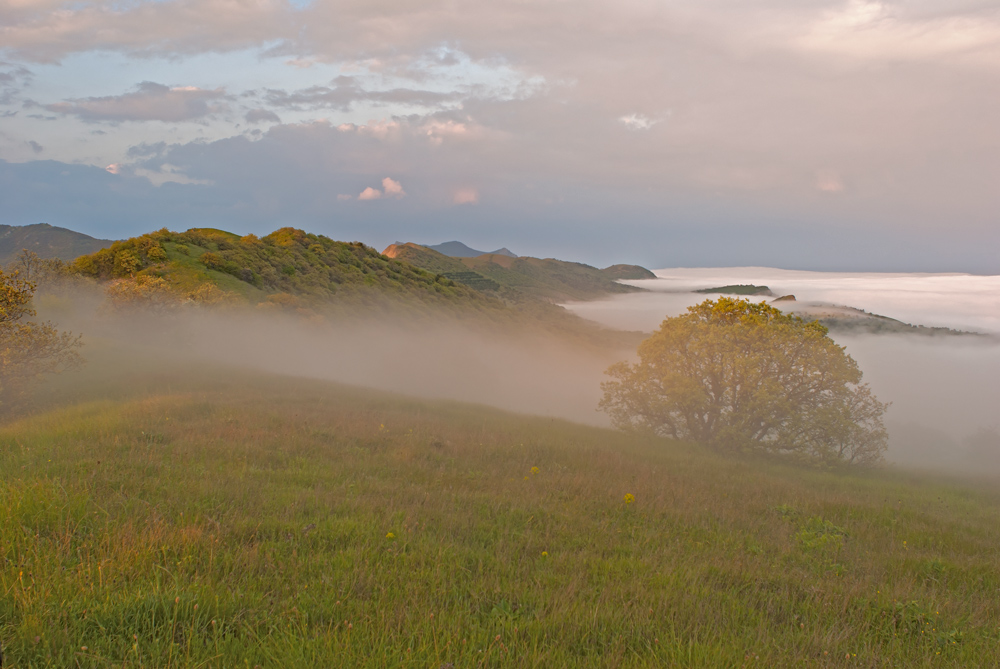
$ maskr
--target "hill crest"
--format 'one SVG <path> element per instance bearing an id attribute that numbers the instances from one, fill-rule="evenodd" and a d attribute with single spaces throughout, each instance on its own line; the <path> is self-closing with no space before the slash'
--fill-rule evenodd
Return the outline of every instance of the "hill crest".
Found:
<path id="1" fill-rule="evenodd" d="M 452 257 L 425 246 L 412 243 L 397 243 L 385 248 L 384 255 L 402 260 L 483 292 L 493 292 L 513 300 L 536 299 L 558 302 L 592 299 L 618 293 L 636 292 L 642 289 L 619 283 L 618 279 L 639 279 L 656 277 L 649 270 L 633 265 L 614 265 L 603 270 L 582 263 L 570 262 L 550 258 L 544 259 L 527 256 L 519 257 L 502 254 L 483 254 L 473 257 Z"/>
<path id="2" fill-rule="evenodd" d="M 483 255 L 501 255 L 516 258 L 518 256 L 505 247 L 492 251 L 478 251 L 457 240 L 455 240 L 434 245 L 422 245 L 428 248 L 443 254 L 447 256 L 459 258 L 470 257 L 475 257 Z"/>
<path id="3" fill-rule="evenodd" d="M 80 256 L 93 253 L 112 244 L 112 240 L 98 239 L 82 233 L 45 223 L 38 223 L 22 226 L 0 225 L 0 265 L 6 265 L 15 259 L 18 253 L 25 249 L 37 254 L 39 258 L 48 260 L 57 258 L 69 262 Z"/>

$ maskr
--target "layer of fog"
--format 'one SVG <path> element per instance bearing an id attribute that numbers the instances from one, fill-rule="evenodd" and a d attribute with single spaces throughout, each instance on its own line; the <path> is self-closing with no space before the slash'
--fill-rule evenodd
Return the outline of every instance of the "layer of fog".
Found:
<path id="1" fill-rule="evenodd" d="M 216 364 L 332 381 L 410 395 L 483 404 L 526 414 L 552 416 L 595 425 L 608 425 L 607 417 L 596 411 L 604 369 L 614 362 L 634 356 L 634 343 L 625 338 L 617 345 L 599 345 L 537 330 L 530 333 L 510 325 L 499 327 L 425 315 L 421 317 L 346 318 L 318 325 L 299 315 L 248 310 L 185 310 L 155 317 L 111 316 L 99 312 L 100 295 L 45 301 L 44 316 L 53 317 L 63 326 L 85 334 L 90 348 L 121 349 L 124 358 L 146 355 L 176 366 Z M 1000 397 L 1000 346 L 991 338 L 902 335 L 833 335 L 857 360 L 879 398 L 893 403 L 888 415 L 891 461 L 940 468 L 982 470 L 984 459 L 969 458 L 970 440 L 997 428 L 996 398 Z M 998 278 L 955 275 L 857 275 L 726 269 L 722 270 L 660 270 L 656 290 L 566 306 L 581 316 L 620 330 L 653 331 L 661 321 L 710 296 L 678 290 L 742 283 L 766 283 L 776 292 L 845 304 L 921 324 L 984 329 L 983 325 L 1000 322 L 1000 307 L 991 291 Z M 996 454 L 985 459 L 992 470 L 1000 472 L 1000 440 L 997 436 Z M 904 306 L 894 308 L 897 297 Z"/>
<path id="2" fill-rule="evenodd" d="M 830 333 L 857 361 L 879 399 L 893 403 L 885 419 L 890 431 L 889 459 L 904 464 L 974 471 L 986 465 L 1000 469 L 1000 438 L 995 458 L 969 455 L 970 442 L 986 434 L 991 440 L 1000 422 L 996 406 L 1000 393 L 1000 346 L 997 339 L 957 336 L 887 335 L 849 335 Z M 567 308 L 583 317 L 611 327 L 649 332 L 657 328 L 664 317 L 682 314 L 687 307 L 714 296 L 683 291 L 737 284 L 768 285 L 776 295 L 794 294 L 799 301 L 814 301 L 849 306 L 915 324 L 995 333 L 1000 331 L 1000 277 L 956 274 L 883 274 L 806 272 L 756 268 L 657 269 L 657 279 L 626 282 L 648 289 L 646 293 L 628 294 L 598 301 L 567 304 Z"/>
<path id="3" fill-rule="evenodd" d="M 683 291 L 737 284 L 767 285 L 775 295 L 794 294 L 798 301 L 813 301 L 854 307 L 916 325 L 943 327 L 981 332 L 1000 333 L 1000 276 L 982 276 L 965 274 L 861 273 L 794 271 L 755 267 L 740 268 L 681 268 L 656 270 L 657 279 L 625 282 L 657 293 Z"/>
<path id="4" fill-rule="evenodd" d="M 610 425 L 605 415 L 596 411 L 604 369 L 629 355 L 634 346 L 601 346 L 552 334 L 539 328 L 529 332 L 515 326 L 426 314 L 422 316 L 374 315 L 338 318 L 323 322 L 300 315 L 251 309 L 184 309 L 166 314 L 105 314 L 94 299 L 74 298 L 75 308 L 48 308 L 39 315 L 56 319 L 60 327 L 85 335 L 84 357 L 91 351 L 102 351 L 95 364 L 119 364 L 124 378 L 130 373 L 129 365 L 146 370 L 169 369 L 181 370 L 208 364 L 330 381 L 424 398 L 453 400 L 490 406 L 519 413 L 557 417 L 593 425 Z M 77 372 L 84 377 L 94 369 Z"/>

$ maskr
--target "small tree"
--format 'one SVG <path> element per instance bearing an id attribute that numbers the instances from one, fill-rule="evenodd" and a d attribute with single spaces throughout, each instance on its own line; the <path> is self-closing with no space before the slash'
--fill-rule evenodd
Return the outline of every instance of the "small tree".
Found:
<path id="1" fill-rule="evenodd" d="M 46 374 L 55 373 L 77 365 L 82 361 L 77 349 L 81 346 L 80 337 L 67 333 L 61 333 L 50 323 L 38 323 L 26 320 L 37 315 L 30 303 L 37 284 L 23 278 L 16 272 L 10 274 L 0 271 L 0 414 L 5 414 L 15 407 L 31 383 Z"/>
<path id="2" fill-rule="evenodd" d="M 829 337 L 825 326 L 785 314 L 766 304 L 724 297 L 716 302 L 709 300 L 688 309 L 687 314 L 665 320 L 658 331 L 640 344 L 638 364 L 618 363 L 607 370 L 612 380 L 601 384 L 605 394 L 599 405 L 619 428 L 646 430 L 659 435 L 702 442 L 724 452 L 764 452 L 790 454 L 813 461 L 870 464 L 880 462 L 887 445 L 887 433 L 881 419 L 888 405 L 878 401 L 862 379 L 857 363 Z"/>
<path id="3" fill-rule="evenodd" d="M 106 305 L 112 311 L 144 311 L 157 314 L 168 313 L 180 307 L 182 303 L 180 295 L 161 277 L 151 276 L 141 274 L 134 277 L 117 279 L 108 284 L 105 290 L 107 301 Z"/>

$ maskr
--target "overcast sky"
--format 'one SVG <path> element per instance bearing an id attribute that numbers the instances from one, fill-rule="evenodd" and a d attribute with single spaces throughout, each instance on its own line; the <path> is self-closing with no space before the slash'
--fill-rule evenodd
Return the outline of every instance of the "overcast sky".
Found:
<path id="1" fill-rule="evenodd" d="M 475 247 L 607 264 L 634 261 L 650 267 L 764 265 L 786 268 L 1000 273 L 1000 8 L 995 0 L 884 2 L 809 0 L 674 1 L 464 0 L 0 0 L 0 224 L 48 222 L 102 237 L 122 238 L 154 229 L 208 226 L 258 234 L 286 225 L 382 247 L 396 240 L 432 243 L 458 238 Z"/>

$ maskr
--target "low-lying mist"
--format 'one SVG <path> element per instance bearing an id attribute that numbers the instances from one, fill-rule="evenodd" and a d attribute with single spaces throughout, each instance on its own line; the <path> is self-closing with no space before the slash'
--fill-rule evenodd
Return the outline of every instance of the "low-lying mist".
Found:
<path id="1" fill-rule="evenodd" d="M 647 288 L 649 292 L 622 295 L 602 300 L 568 304 L 571 311 L 598 323 L 649 332 L 657 328 L 664 317 L 682 314 L 687 307 L 717 296 L 688 292 L 694 289 L 751 283 L 769 286 L 775 294 L 796 294 L 799 304 L 807 300 L 854 307 L 916 324 L 975 330 L 994 335 L 989 337 L 901 334 L 846 334 L 834 331 L 830 335 L 857 360 L 878 398 L 893 403 L 885 417 L 890 436 L 888 459 L 904 465 L 965 472 L 1000 472 L 1000 417 L 996 409 L 1000 391 L 1000 337 L 995 335 L 1000 324 L 1000 277 L 963 275 L 883 274 L 796 272 L 763 268 L 703 268 L 656 270 L 659 279 L 626 282 Z M 774 298 L 750 297 L 754 301 Z"/>
<path id="2" fill-rule="evenodd" d="M 628 345 L 607 347 L 570 339 L 543 330 L 494 325 L 477 319 L 430 313 L 419 319 L 386 313 L 321 320 L 293 314 L 247 308 L 179 310 L 165 315 L 136 312 L 108 314 L 96 309 L 94 300 L 74 299 L 71 309 L 64 300 L 39 314 L 85 337 L 84 356 L 93 358 L 91 364 L 72 374 L 85 384 L 87 375 L 97 372 L 107 375 L 106 365 L 116 365 L 115 373 L 128 374 L 130 365 L 147 371 L 161 368 L 176 371 L 211 364 L 331 381 L 426 398 L 447 399 L 483 404 L 521 413 L 552 416 L 594 425 L 609 425 L 605 415 L 596 411 L 604 369 L 614 362 L 628 356 L 636 343 L 623 336 Z"/>
<path id="3" fill-rule="evenodd" d="M 607 416 L 596 411 L 605 369 L 616 361 L 633 357 L 640 336 L 624 336 L 599 344 L 544 330 L 428 312 L 416 318 L 388 311 L 320 320 L 274 310 L 199 308 L 156 314 L 136 312 L 110 314 L 102 309 L 100 294 L 87 293 L 70 297 L 39 299 L 40 315 L 85 336 L 84 356 L 92 359 L 87 367 L 71 374 L 84 386 L 88 374 L 129 373 L 130 367 L 149 369 L 159 366 L 175 374 L 201 366 L 216 365 L 325 380 L 421 397 L 477 403 L 517 412 L 563 418 L 592 425 L 608 426 Z M 996 398 L 1000 397 L 1000 347 L 996 339 L 954 336 L 878 335 L 847 335 L 831 333 L 856 358 L 879 399 L 893 403 L 885 419 L 890 432 L 889 460 L 905 465 L 979 473 L 1000 473 L 1000 439 L 997 435 Z M 652 331 L 666 315 L 674 315 L 710 296 L 687 293 L 625 294 L 612 299 L 570 305 L 572 310 L 589 319 L 619 328 Z"/>

